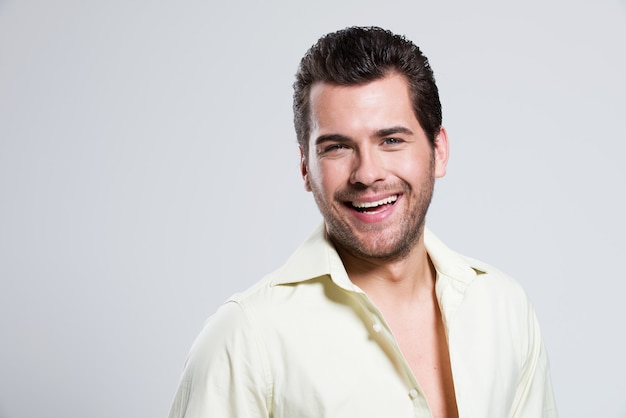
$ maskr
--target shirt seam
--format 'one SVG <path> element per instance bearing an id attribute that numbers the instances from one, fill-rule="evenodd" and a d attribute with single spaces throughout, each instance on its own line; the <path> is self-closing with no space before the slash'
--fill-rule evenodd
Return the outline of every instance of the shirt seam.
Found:
<path id="1" fill-rule="evenodd" d="M 247 305 L 241 300 L 232 300 L 232 302 L 236 304 L 242 312 L 247 322 L 249 323 L 251 332 L 257 349 L 257 354 L 261 361 L 261 366 L 265 384 L 265 399 L 268 416 L 273 416 L 274 383 L 270 371 L 270 364 L 267 345 L 260 332 L 260 325 L 254 318 L 257 316 L 252 312 L 252 308 Z"/>

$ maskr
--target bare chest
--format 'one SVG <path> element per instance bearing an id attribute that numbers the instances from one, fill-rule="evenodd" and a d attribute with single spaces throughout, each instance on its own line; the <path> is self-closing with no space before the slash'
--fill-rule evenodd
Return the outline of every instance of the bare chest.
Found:
<path id="1" fill-rule="evenodd" d="M 395 336 L 399 346 L 413 373 L 425 393 L 428 402 L 435 417 L 458 417 L 457 407 L 446 335 L 441 315 L 438 309 L 420 313 L 418 317 L 413 315 L 402 318 L 394 318 L 388 322 Z"/>

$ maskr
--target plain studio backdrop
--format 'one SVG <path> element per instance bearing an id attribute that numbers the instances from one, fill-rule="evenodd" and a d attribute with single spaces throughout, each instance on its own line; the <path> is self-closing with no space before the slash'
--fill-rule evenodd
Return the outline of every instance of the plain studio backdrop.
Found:
<path id="1" fill-rule="evenodd" d="M 243 290 L 280 265 L 321 220 L 313 199 L 302 187 L 291 110 L 291 84 L 300 57 L 323 33 L 354 25 L 379 25 L 405 35 L 419 45 L 430 59 L 438 81 L 452 150 L 447 177 L 438 181 L 427 223 L 451 248 L 494 265 L 515 277 L 526 289 L 537 309 L 550 358 L 557 401 L 562 418 L 626 417 L 625 257 L 626 7 L 624 0 L 438 1 L 241 1 L 237 2 L 140 0 L 120 1 L 0 1 L 0 418 L 64 417 L 127 418 L 167 416 L 187 352 L 206 319 L 230 294 Z"/>

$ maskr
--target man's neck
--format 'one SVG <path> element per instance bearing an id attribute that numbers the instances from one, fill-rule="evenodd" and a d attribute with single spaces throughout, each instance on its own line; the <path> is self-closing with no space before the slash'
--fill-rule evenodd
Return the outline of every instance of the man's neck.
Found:
<path id="1" fill-rule="evenodd" d="M 408 255 L 396 260 L 387 260 L 367 259 L 355 256 L 340 248 L 337 249 L 351 281 L 365 292 L 374 303 L 385 305 L 389 303 L 402 304 L 414 303 L 425 297 L 431 297 L 434 291 L 435 271 L 430 261 L 423 242 L 422 236 Z"/>

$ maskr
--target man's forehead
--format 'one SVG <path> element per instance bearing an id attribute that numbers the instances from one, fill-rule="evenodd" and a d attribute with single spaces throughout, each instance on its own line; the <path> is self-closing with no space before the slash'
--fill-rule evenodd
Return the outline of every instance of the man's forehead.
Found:
<path id="1" fill-rule="evenodd" d="M 364 83 L 349 85 L 343 85 L 325 82 L 318 82 L 312 85 L 310 93 L 310 118 L 313 123 L 323 112 L 326 117 L 339 117 L 341 112 L 346 109 L 357 110 L 384 109 L 385 107 L 404 108 L 407 112 L 412 109 L 410 93 L 407 81 L 403 76 L 392 75 Z M 332 109 L 332 113 L 326 112 Z"/>

